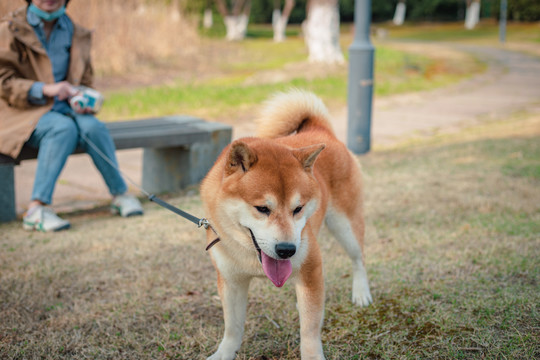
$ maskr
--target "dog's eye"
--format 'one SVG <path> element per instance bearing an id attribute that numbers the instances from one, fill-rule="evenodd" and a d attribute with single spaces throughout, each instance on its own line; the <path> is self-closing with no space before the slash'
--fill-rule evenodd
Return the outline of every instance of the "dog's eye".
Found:
<path id="1" fill-rule="evenodd" d="M 268 207 L 264 206 L 255 206 L 256 210 L 261 213 L 267 215 L 269 215 L 271 211 L 270 210 Z"/>
<path id="2" fill-rule="evenodd" d="M 301 212 L 303 208 L 303 206 L 298 206 L 295 210 L 294 208 L 293 215 L 295 215 Z"/>

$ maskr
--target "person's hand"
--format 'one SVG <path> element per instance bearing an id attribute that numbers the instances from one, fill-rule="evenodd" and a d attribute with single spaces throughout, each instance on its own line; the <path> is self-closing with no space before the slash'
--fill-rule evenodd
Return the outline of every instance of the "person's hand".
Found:
<path id="1" fill-rule="evenodd" d="M 74 87 L 67 81 L 61 81 L 61 82 L 50 84 L 45 84 L 43 87 L 43 94 L 48 97 L 58 97 L 59 100 L 65 100 L 77 94 L 78 90 Z"/>
<path id="2" fill-rule="evenodd" d="M 94 114 L 94 113 L 91 109 L 87 108 L 82 108 L 84 109 L 74 109 L 74 111 L 78 114 Z"/>

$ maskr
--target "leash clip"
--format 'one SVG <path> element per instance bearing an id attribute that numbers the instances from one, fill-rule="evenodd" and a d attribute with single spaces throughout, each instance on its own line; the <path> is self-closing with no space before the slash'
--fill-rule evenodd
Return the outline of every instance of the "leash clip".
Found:
<path id="1" fill-rule="evenodd" d="M 203 227 L 206 229 L 208 229 L 210 225 L 209 221 L 205 218 L 201 218 L 198 223 L 198 228 Z"/>

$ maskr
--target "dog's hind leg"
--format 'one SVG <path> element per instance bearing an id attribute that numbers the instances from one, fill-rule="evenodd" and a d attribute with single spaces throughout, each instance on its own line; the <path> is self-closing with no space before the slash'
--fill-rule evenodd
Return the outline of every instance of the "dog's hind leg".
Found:
<path id="1" fill-rule="evenodd" d="M 224 278 L 218 271 L 218 289 L 222 304 L 224 317 L 225 329 L 223 338 L 217 350 L 208 360 L 230 360 L 234 359 L 241 344 L 244 330 L 244 326 L 246 314 L 248 291 L 250 280 L 249 278 L 240 280 L 241 279 L 229 280 Z"/>
<path id="2" fill-rule="evenodd" d="M 357 209 L 358 216 L 352 216 L 355 220 L 351 221 L 349 217 L 335 209 L 330 205 L 326 213 L 325 222 L 330 231 L 343 247 L 351 259 L 353 264 L 353 275 L 352 298 L 352 303 L 362 306 L 366 306 L 372 303 L 372 297 L 370 291 L 367 275 L 364 263 L 362 248 L 364 233 L 364 223 L 362 215 L 361 208 Z"/>

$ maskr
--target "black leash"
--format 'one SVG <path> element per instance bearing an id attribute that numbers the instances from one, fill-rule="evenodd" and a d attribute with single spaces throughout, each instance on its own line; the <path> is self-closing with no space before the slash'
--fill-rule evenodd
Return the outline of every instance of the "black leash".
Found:
<path id="1" fill-rule="evenodd" d="M 168 203 L 152 194 L 148 195 L 148 199 L 173 212 L 196 224 L 199 228 L 203 226 L 207 229 L 210 225 L 207 219 L 203 218 L 198 218 Z"/>
<path id="2" fill-rule="evenodd" d="M 217 235 L 216 231 L 215 231 L 206 218 L 198 218 L 176 207 L 175 207 L 161 199 L 152 194 L 148 196 L 149 200 L 154 202 L 163 207 L 181 216 L 197 225 L 199 228 L 203 226 L 206 229 L 210 228 L 213 232 Z M 220 241 L 220 238 L 218 237 L 211 242 L 206 248 L 206 252 L 207 251 L 216 244 Z"/>
<path id="3" fill-rule="evenodd" d="M 168 203 L 152 194 L 149 193 L 131 179 L 123 172 L 119 168 L 116 164 L 107 157 L 86 135 L 81 132 L 76 120 L 75 117 L 72 117 L 76 125 L 79 130 L 79 134 L 84 141 L 96 151 L 101 158 L 118 171 L 134 186 L 140 190 L 148 199 L 184 218 L 192 222 L 198 226 L 198 228 L 203 227 L 206 229 L 210 228 L 217 236 L 217 233 L 206 218 L 198 218 Z M 218 237 L 209 244 L 206 248 L 206 252 L 217 243 L 221 239 Z"/>

